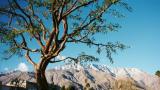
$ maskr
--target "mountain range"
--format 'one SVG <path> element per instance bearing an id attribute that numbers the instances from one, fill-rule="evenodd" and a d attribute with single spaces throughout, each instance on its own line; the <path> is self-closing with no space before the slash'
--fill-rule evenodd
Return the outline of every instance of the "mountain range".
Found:
<path id="1" fill-rule="evenodd" d="M 149 74 L 149 73 L 143 71 L 136 68 L 113 68 L 109 67 L 106 65 L 86 64 L 87 65 L 75 64 L 66 64 L 68 65 L 58 66 L 52 69 L 50 69 L 46 71 L 46 75 L 48 83 L 53 83 L 61 87 L 63 86 L 68 87 L 66 86 L 72 85 L 76 87 L 77 89 L 82 90 L 87 85 L 95 90 L 160 90 L 160 79 L 158 76 Z M 15 79 L 15 78 L 19 78 L 19 79 L 31 82 L 35 82 L 34 73 L 32 72 L 28 72 L 14 71 L 12 72 L 11 72 L 0 74 L 0 81 L 1 81 L 3 85 L 5 85 L 9 82 Z"/>

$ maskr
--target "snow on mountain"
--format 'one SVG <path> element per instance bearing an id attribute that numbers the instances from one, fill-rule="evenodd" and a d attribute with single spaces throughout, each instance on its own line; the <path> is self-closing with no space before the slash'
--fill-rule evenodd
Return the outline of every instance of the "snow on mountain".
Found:
<path id="1" fill-rule="evenodd" d="M 98 65 L 94 64 L 84 65 L 77 64 L 77 65 L 70 64 L 72 65 L 65 65 L 58 68 L 59 67 L 54 68 L 57 70 L 61 68 L 63 70 L 76 69 L 78 70 L 83 69 L 88 70 L 90 69 L 101 72 L 104 72 L 110 75 L 116 79 L 129 78 L 133 80 L 142 87 L 145 88 L 145 87 L 154 88 L 154 90 L 160 90 L 160 78 L 154 75 L 149 74 L 143 71 L 136 68 L 112 68 L 106 65 Z"/>
<path id="2" fill-rule="evenodd" d="M 133 90 L 160 90 L 160 78 L 157 76 L 149 74 L 143 71 L 136 68 L 113 68 L 106 65 L 102 65 L 90 64 L 86 65 L 74 64 L 66 64 L 68 65 L 58 66 L 52 69 L 46 71 L 47 82 L 51 83 L 55 82 L 54 83 L 60 86 L 72 84 L 78 88 L 78 89 L 82 90 L 84 88 L 82 87 L 86 85 L 86 79 L 90 86 L 97 90 L 119 90 L 119 88 L 123 88 L 130 87 L 130 85 L 134 85 L 131 87 L 134 88 Z M 35 81 L 34 77 L 34 73 L 20 72 L 15 72 L 11 73 L 0 75 L 0 81 L 4 84 L 10 81 L 16 77 L 26 80 Z M 130 90 L 132 89 L 120 89 L 123 90 Z"/>
<path id="3" fill-rule="evenodd" d="M 79 64 L 67 64 L 63 66 L 57 66 L 53 68 L 57 70 L 62 70 L 73 69 L 80 70 L 84 68 L 84 67 Z"/>
<path id="4" fill-rule="evenodd" d="M 93 70 L 105 72 L 115 77 L 122 77 L 120 76 L 125 77 L 132 77 L 133 75 L 133 77 L 138 74 L 142 74 L 143 73 L 148 74 L 146 73 L 145 72 L 140 70 L 136 68 L 112 68 L 106 65 L 102 65 L 90 64 L 85 65 L 87 64 L 84 65 L 78 64 L 69 64 L 62 66 L 58 66 L 53 69 L 59 70 L 63 70 L 74 69 L 78 70 L 85 69 L 93 69 Z"/>

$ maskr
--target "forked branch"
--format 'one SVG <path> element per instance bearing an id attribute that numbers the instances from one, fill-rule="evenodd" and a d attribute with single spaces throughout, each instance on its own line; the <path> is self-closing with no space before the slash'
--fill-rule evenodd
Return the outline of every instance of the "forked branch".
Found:
<path id="1" fill-rule="evenodd" d="M 31 58 L 29 54 L 29 51 L 27 51 L 25 55 L 26 58 L 29 63 L 30 63 L 34 66 L 36 66 L 36 64 Z"/>

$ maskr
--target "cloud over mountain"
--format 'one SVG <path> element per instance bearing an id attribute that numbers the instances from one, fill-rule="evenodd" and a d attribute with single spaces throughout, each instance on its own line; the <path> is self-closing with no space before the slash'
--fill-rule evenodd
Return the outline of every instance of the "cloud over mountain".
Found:
<path id="1" fill-rule="evenodd" d="M 21 62 L 23 63 L 20 63 L 16 69 L 17 70 L 24 72 L 27 72 L 28 71 L 28 67 L 25 63 Z"/>

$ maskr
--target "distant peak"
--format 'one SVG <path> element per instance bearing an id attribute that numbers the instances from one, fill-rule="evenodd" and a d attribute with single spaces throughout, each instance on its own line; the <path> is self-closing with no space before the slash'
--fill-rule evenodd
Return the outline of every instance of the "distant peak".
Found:
<path id="1" fill-rule="evenodd" d="M 59 70 L 63 70 L 74 69 L 78 70 L 87 69 L 92 69 L 98 71 L 100 71 L 108 73 L 112 75 L 119 76 L 128 76 L 137 74 L 142 73 L 146 73 L 144 72 L 143 71 L 136 68 L 118 68 L 110 67 L 106 65 L 91 64 L 65 64 L 67 65 L 59 66 L 58 66 L 53 69 Z"/>

